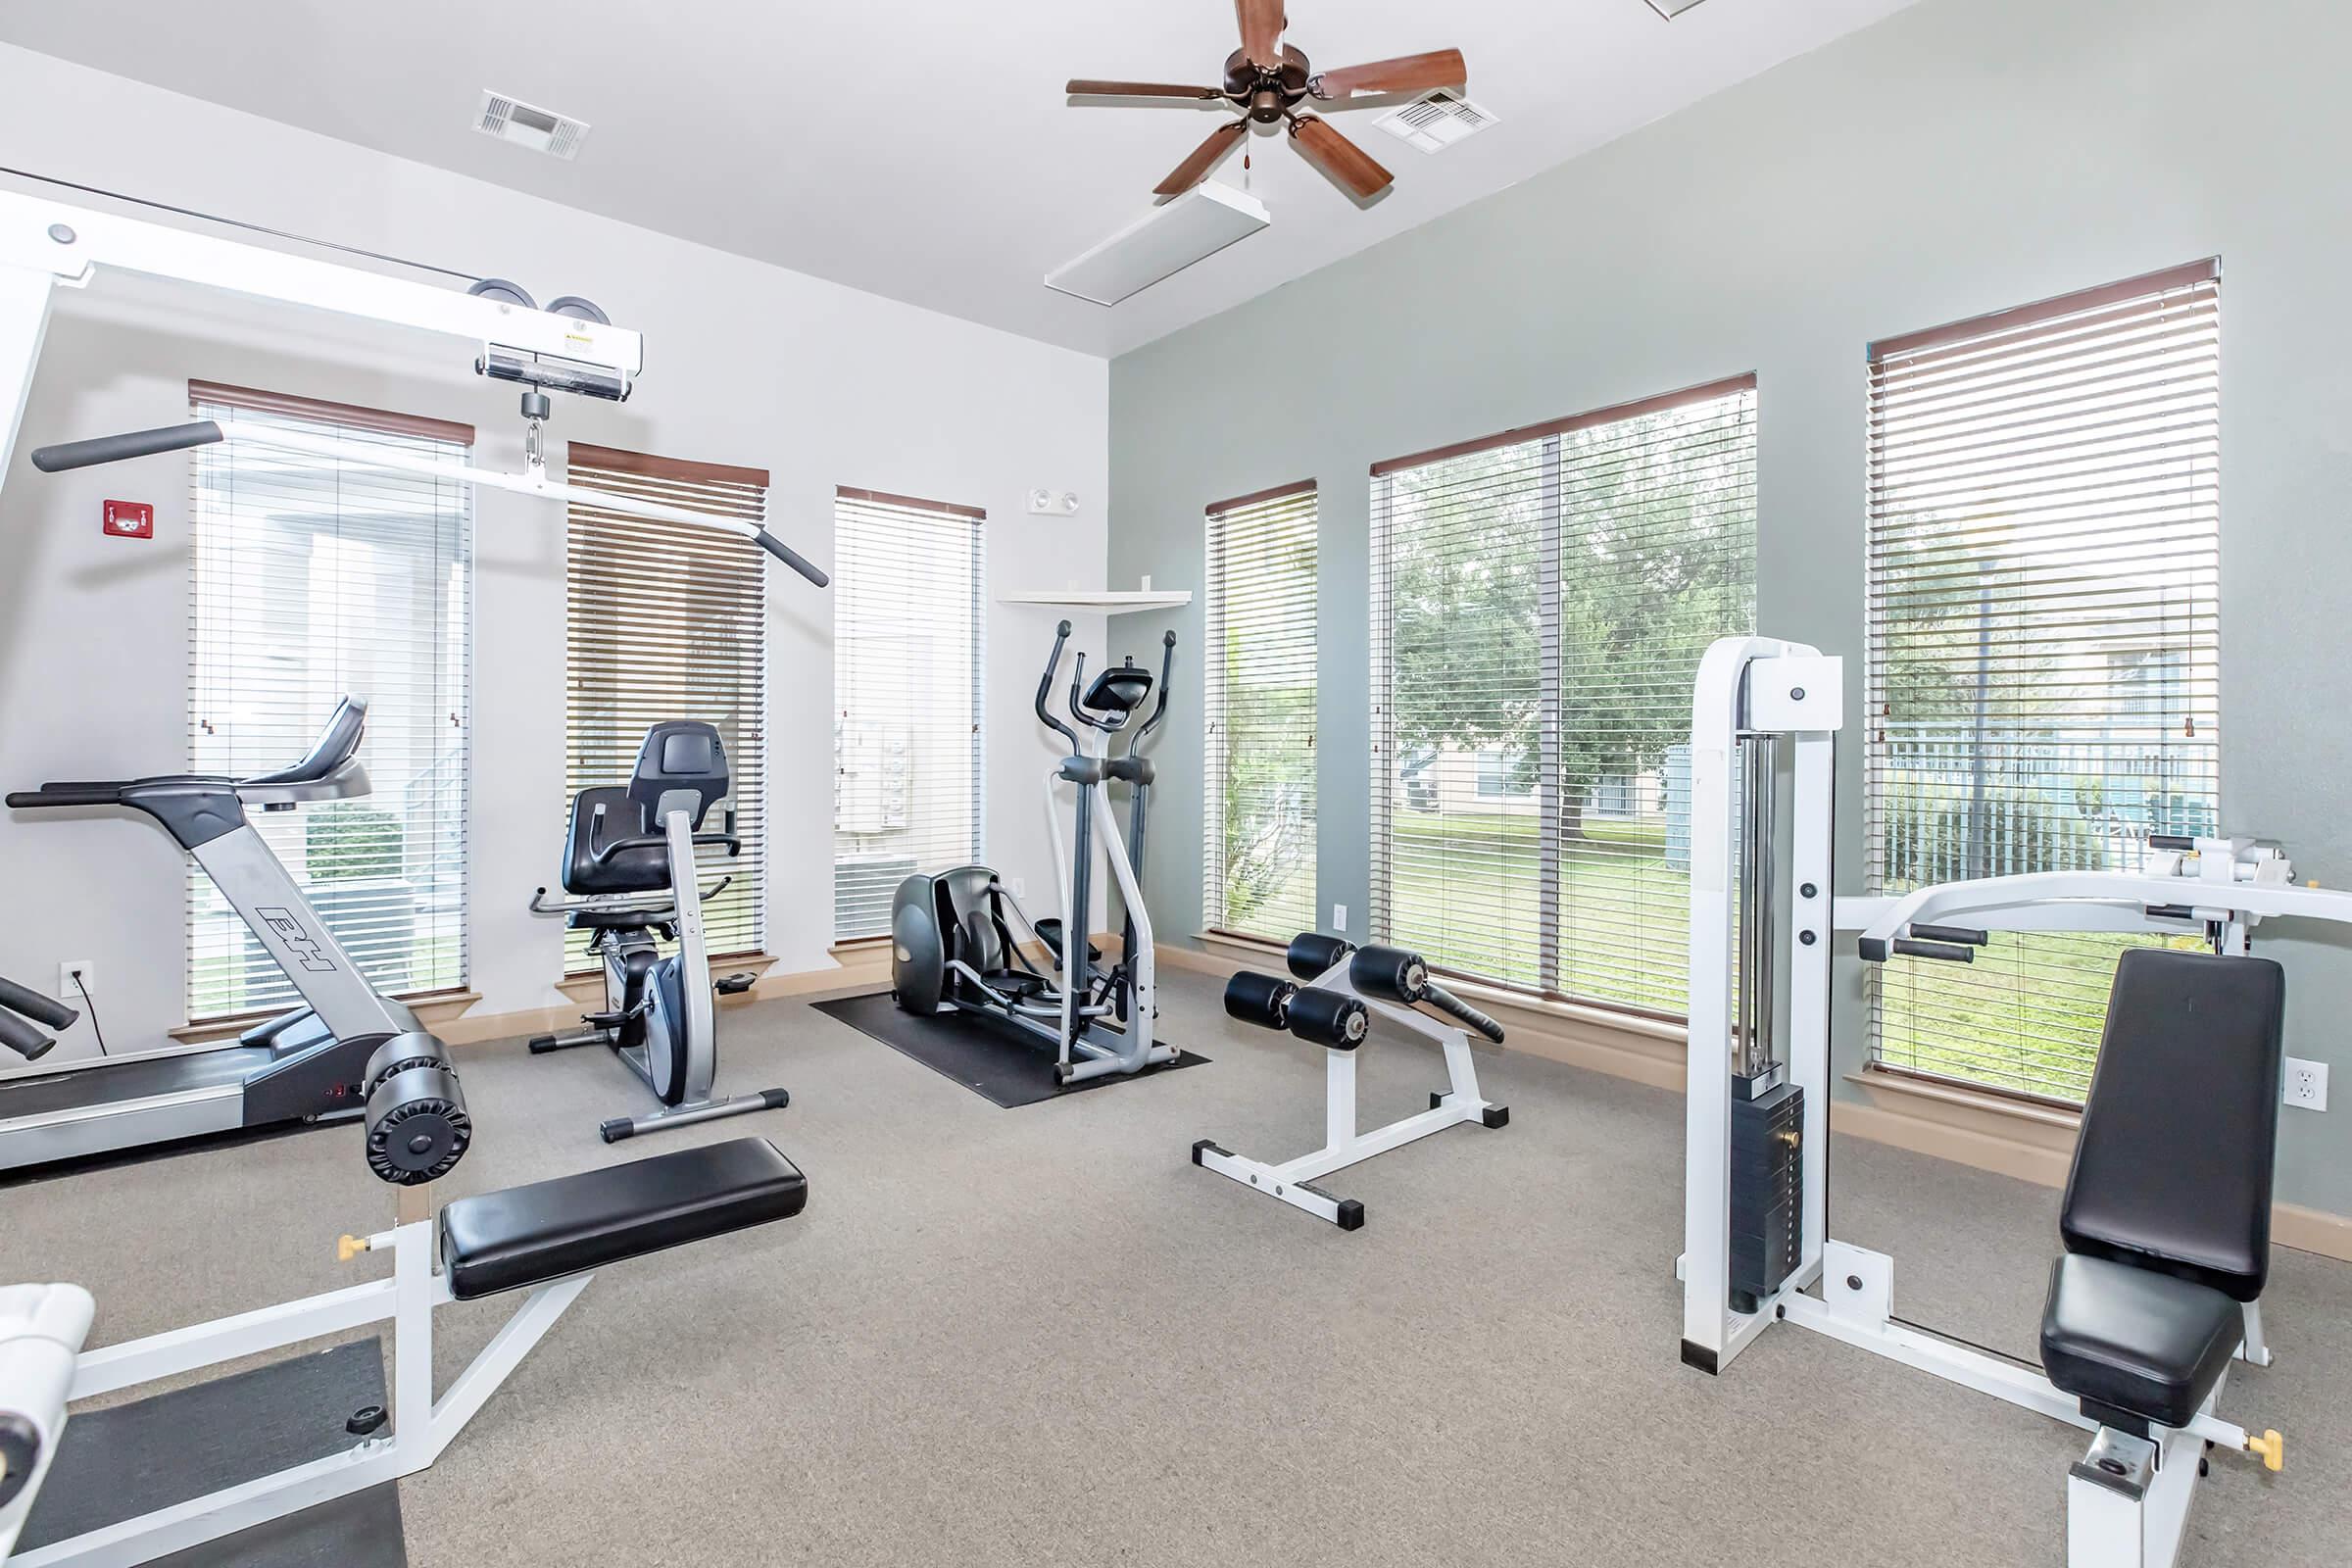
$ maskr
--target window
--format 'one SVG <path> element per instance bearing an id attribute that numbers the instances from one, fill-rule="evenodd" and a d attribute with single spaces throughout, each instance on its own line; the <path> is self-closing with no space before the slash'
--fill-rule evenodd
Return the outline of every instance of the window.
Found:
<path id="1" fill-rule="evenodd" d="M 1957 878 L 2052 869 L 2137 869 L 2151 834 L 2212 832 L 2218 823 L 2219 269 L 2203 264 L 1875 345 L 1871 353 L 1867 808 L 1868 877 L 1873 891 L 1891 893 Z M 1972 965 L 1914 963 L 1875 970 L 1872 1045 L 1877 1063 L 2072 1103 L 2083 1098 L 2120 949 L 2157 937 L 1999 933 Z"/>
<path id="2" fill-rule="evenodd" d="M 841 487 L 835 509 L 835 726 L 836 791 L 834 924 L 838 941 L 887 935 L 893 895 L 906 877 L 976 862 L 983 854 L 984 512 L 979 509 Z"/>
<path id="3" fill-rule="evenodd" d="M 1207 512 L 1204 668 L 1205 779 L 1213 805 L 1205 814 L 1202 919 L 1210 929 L 1287 942 L 1300 931 L 1316 929 L 1317 493 L 1312 480 L 1211 505 Z"/>
<path id="4" fill-rule="evenodd" d="M 552 864 L 561 845 L 554 825 L 567 819 L 571 797 L 584 788 L 621 784 L 631 776 L 647 729 L 665 720 L 697 720 L 715 726 L 725 749 L 740 856 L 708 846 L 698 854 L 706 889 L 725 877 L 727 885 L 703 905 L 707 947 L 713 956 L 756 955 L 764 950 L 766 683 L 766 556 L 737 535 L 573 504 L 566 518 L 565 794 L 563 816 L 552 816 L 546 852 Z M 677 460 L 572 442 L 567 449 L 567 479 L 574 484 L 715 515 L 757 521 L 765 515 L 766 470 Z M 574 974 L 594 969 L 585 932 L 566 938 L 566 969 Z"/>
<path id="5" fill-rule="evenodd" d="M 195 449 L 191 459 L 190 765 L 194 772 L 243 776 L 286 766 L 302 757 L 344 694 L 369 701 L 363 756 L 373 793 L 282 813 L 253 812 L 254 823 L 370 982 L 390 995 L 462 988 L 467 977 L 466 853 L 472 487 L 434 477 L 396 473 L 243 439 Z M 202 382 L 189 383 L 193 414 L 241 438 L 276 428 L 461 463 L 470 457 L 472 427 Z M 191 863 L 187 884 L 186 1007 L 191 1022 L 288 1008 L 298 994 L 209 878 Z"/>
<path id="6" fill-rule="evenodd" d="M 1754 378 L 1744 377 L 1375 466 L 1372 483 L 1373 926 L 1381 940 L 1414 950 L 1446 968 L 1523 989 L 1671 1015 L 1686 1006 L 1689 822 L 1669 808 L 1687 783 L 1691 683 L 1708 644 L 1753 626 L 1755 419 Z"/>

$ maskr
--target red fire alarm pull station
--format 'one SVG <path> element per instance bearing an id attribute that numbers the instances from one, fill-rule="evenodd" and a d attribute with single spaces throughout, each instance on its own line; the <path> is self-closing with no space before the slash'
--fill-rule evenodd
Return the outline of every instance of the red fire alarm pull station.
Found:
<path id="1" fill-rule="evenodd" d="M 152 539 L 154 532 L 154 510 L 151 504 L 113 500 L 104 502 L 103 530 L 110 537 Z"/>

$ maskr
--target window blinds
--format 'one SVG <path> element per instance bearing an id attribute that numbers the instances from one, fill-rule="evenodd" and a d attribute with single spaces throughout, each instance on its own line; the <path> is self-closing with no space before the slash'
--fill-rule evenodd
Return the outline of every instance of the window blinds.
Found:
<path id="1" fill-rule="evenodd" d="M 698 853 L 706 888 L 725 876 L 728 885 L 704 905 L 707 947 L 713 956 L 756 954 L 763 950 L 766 725 L 766 556 L 741 537 L 573 504 L 566 512 L 566 759 L 564 813 L 550 820 L 546 854 L 556 864 L 572 796 L 582 789 L 626 783 L 646 733 L 657 722 L 679 719 L 709 722 L 718 729 L 730 767 L 729 794 L 704 825 L 714 832 L 718 809 L 734 808 L 741 855 L 707 846 Z M 572 442 L 566 456 L 570 483 L 708 514 L 757 521 L 765 514 L 766 471 L 676 460 Z M 571 933 L 566 942 L 566 968 L 575 973 L 593 969 L 585 933 Z"/>
<path id="2" fill-rule="evenodd" d="M 1690 696 L 1700 657 L 1714 638 L 1753 628 L 1756 396 L 1749 376 L 1377 465 L 1373 471 L 1373 928 L 1383 939 L 1477 979 L 1670 1015 L 1687 1004 Z"/>
<path id="3" fill-rule="evenodd" d="M 244 776 L 289 765 L 303 756 L 345 693 L 369 701 L 362 758 L 373 786 L 371 795 L 251 818 L 371 983 L 387 993 L 407 995 L 462 987 L 467 976 L 466 852 L 471 557 L 471 487 L 442 479 L 372 469 L 242 438 L 278 428 L 449 461 L 466 462 L 474 432 L 468 426 L 201 382 L 189 383 L 192 412 L 240 439 L 191 452 L 189 762 L 193 772 Z M 298 1001 L 293 987 L 204 873 L 190 864 L 187 886 L 186 1002 L 191 1022 L 284 1009 Z"/>
<path id="4" fill-rule="evenodd" d="M 1211 793 L 1204 836 L 1203 920 L 1211 929 L 1281 941 L 1319 927 L 1316 909 L 1317 492 L 1312 480 L 1215 504 L 1207 510 L 1204 659 L 1205 780 Z"/>
<path id="5" fill-rule="evenodd" d="M 983 854 L 984 512 L 979 509 L 844 487 L 837 490 L 835 514 L 835 730 L 836 787 L 834 928 L 841 941 L 888 934 L 892 897 L 906 877 L 976 862 Z"/>
<path id="6" fill-rule="evenodd" d="M 2020 871 L 2138 868 L 2150 834 L 2211 833 L 2218 826 L 2219 268 L 2204 263 L 1873 346 L 1870 358 L 1870 487 L 1867 802 L 1868 877 L 1874 891 L 1896 893 L 1930 882 Z M 2116 956 L 2134 937 L 1999 933 L 1972 965 L 1897 964 L 1874 973 L 1873 1051 L 1880 1063 L 2072 1102 L 2084 1096 Z"/>

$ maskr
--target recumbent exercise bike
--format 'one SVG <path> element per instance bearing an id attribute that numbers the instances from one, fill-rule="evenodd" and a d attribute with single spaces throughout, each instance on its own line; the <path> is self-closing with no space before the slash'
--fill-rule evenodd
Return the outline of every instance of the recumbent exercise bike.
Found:
<path id="1" fill-rule="evenodd" d="M 567 928 L 593 932 L 589 951 L 601 959 L 606 989 L 606 1009 L 585 1015 L 579 1032 L 535 1037 L 528 1047 L 534 1054 L 588 1045 L 608 1045 L 653 1091 L 663 1108 L 647 1114 L 610 1118 L 599 1126 L 604 1141 L 789 1104 L 789 1092 L 777 1087 L 723 1099 L 713 1098 L 716 1054 L 714 992 L 735 995 L 751 988 L 753 976 L 739 973 L 713 983 L 709 971 L 696 848 L 707 844 L 741 853 L 732 808 L 725 812 L 723 832 L 700 831 L 710 808 L 729 793 L 727 760 L 718 731 L 707 722 L 676 720 L 650 727 L 628 785 L 585 788 L 574 799 L 565 844 L 562 883 L 569 897 L 551 901 L 542 886 L 529 906 L 534 913 L 565 915 Z M 672 941 L 678 951 L 664 957 L 658 944 Z"/>

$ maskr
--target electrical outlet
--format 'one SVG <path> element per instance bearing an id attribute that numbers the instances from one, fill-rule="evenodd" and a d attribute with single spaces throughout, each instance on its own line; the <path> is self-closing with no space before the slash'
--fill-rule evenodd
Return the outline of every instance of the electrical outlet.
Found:
<path id="1" fill-rule="evenodd" d="M 2286 1105 L 2318 1111 L 2327 1110 L 2328 1068 L 2328 1063 L 2287 1056 L 2285 1063 L 2283 1102 Z"/>
<path id="2" fill-rule="evenodd" d="M 1348 927 L 1348 907 L 1344 905 L 1335 903 L 1333 906 L 1332 923 L 1335 933 L 1346 934 Z"/>
<path id="3" fill-rule="evenodd" d="M 57 995 L 62 1000 L 77 1004 L 82 1001 L 84 991 L 95 994 L 94 964 L 92 960 L 65 960 L 60 962 Z"/>
<path id="4" fill-rule="evenodd" d="M 1008 886 L 1012 895 L 1016 900 L 1025 898 L 1025 878 L 1015 876 L 1008 880 Z"/>

